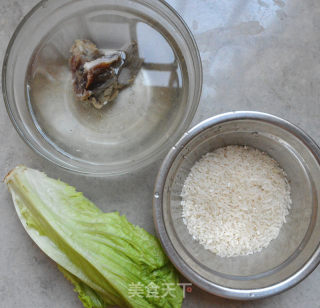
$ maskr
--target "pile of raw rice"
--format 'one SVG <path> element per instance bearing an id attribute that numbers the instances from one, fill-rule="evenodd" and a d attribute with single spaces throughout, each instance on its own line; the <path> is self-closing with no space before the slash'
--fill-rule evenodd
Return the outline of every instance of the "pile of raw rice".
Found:
<path id="1" fill-rule="evenodd" d="M 211 251 L 222 257 L 227 257 L 252 254 L 260 251 L 278 236 L 281 227 L 285 221 L 291 204 L 290 189 L 285 172 L 279 167 L 278 163 L 265 153 L 251 147 L 239 146 L 227 146 L 206 154 L 193 166 L 184 184 L 182 194 L 183 220 L 194 239 Z"/>

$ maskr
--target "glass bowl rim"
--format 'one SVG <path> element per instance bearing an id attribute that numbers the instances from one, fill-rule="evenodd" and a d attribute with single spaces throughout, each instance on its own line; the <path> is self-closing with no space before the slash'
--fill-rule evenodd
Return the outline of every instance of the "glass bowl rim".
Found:
<path id="1" fill-rule="evenodd" d="M 41 0 L 22 18 L 11 37 L 7 46 L 3 60 L 2 71 L 2 92 L 6 109 L 12 124 L 20 137 L 34 152 L 53 164 L 72 173 L 98 177 L 115 176 L 126 174 L 146 167 L 161 157 L 169 148 L 151 152 L 147 155 L 131 164 L 129 163 L 122 164 L 124 167 L 116 171 L 105 171 L 99 172 L 99 170 L 95 171 L 77 168 L 73 166 L 69 167 L 66 161 L 62 162 L 54 157 L 57 156 L 50 151 L 50 155 L 46 155 L 40 148 L 34 146 L 28 135 L 26 135 L 16 119 L 8 97 L 7 84 L 7 77 L 8 63 L 11 53 L 11 51 L 18 36 L 23 27 L 30 18 L 42 7 L 44 7 L 48 0 Z M 201 96 L 203 79 L 203 74 L 202 63 L 199 50 L 195 39 L 191 31 L 185 21 L 175 9 L 164 0 L 158 0 L 158 5 L 162 6 L 175 16 L 181 24 L 188 37 L 187 38 L 191 43 L 190 49 L 195 53 L 191 55 L 192 63 L 197 65 L 194 70 L 198 83 L 193 94 L 192 103 L 189 111 L 185 116 L 184 124 L 180 136 L 175 139 L 178 139 L 187 130 L 193 119 L 199 104 Z M 154 9 L 152 6 L 152 0 L 133 0 L 143 4 L 149 4 Z M 184 41 L 187 41 L 184 36 Z"/>

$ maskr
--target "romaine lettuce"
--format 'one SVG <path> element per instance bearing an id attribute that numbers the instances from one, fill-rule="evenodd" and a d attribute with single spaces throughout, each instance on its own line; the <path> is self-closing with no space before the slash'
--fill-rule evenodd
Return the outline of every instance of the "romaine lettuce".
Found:
<path id="1" fill-rule="evenodd" d="M 57 263 L 59 268 L 64 275 L 74 286 L 84 306 L 88 308 L 100 308 L 117 305 L 123 307 L 181 307 L 182 299 L 182 290 L 178 284 L 178 277 L 175 270 L 163 252 L 157 239 L 141 228 L 132 224 L 123 216 L 116 212 L 105 214 L 73 187 L 61 181 L 47 177 L 44 173 L 22 166 L 18 166 L 9 173 L 5 179 L 12 196 L 19 217 L 27 232 L 37 245 L 52 259 Z"/>

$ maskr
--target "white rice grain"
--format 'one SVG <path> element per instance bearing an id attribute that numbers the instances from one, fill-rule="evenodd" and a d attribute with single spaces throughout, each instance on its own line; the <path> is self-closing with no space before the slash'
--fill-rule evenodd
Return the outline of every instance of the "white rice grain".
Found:
<path id="1" fill-rule="evenodd" d="M 227 257 L 252 254 L 260 251 L 269 245 L 270 241 L 277 237 L 291 206 L 290 189 L 285 173 L 279 166 L 277 162 L 265 153 L 251 147 L 233 145 L 218 149 L 203 156 L 192 168 L 184 184 L 182 191 L 183 220 L 193 238 L 207 249 L 222 257 Z"/>

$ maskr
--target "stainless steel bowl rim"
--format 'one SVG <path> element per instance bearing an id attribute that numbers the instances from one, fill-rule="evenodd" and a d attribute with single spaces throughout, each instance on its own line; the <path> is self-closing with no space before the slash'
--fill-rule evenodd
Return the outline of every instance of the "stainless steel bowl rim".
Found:
<path id="1" fill-rule="evenodd" d="M 169 152 L 163 161 L 158 173 L 155 184 L 153 202 L 153 208 L 154 222 L 157 234 L 166 253 L 171 261 L 180 272 L 193 283 L 202 289 L 210 293 L 227 298 L 242 300 L 250 300 L 267 297 L 284 291 L 294 286 L 308 276 L 317 266 L 320 262 L 320 243 L 311 258 L 293 275 L 282 281 L 267 287 L 252 289 L 238 289 L 225 287 L 209 281 L 191 269 L 178 254 L 170 240 L 166 231 L 162 210 L 163 192 L 165 182 L 169 171 L 174 161 L 179 153 L 192 139 L 205 130 L 209 128 L 229 121 L 240 120 L 253 120 L 266 122 L 278 126 L 296 136 L 312 153 L 320 165 L 320 149 L 313 139 L 309 136 L 301 129 L 293 124 L 285 120 L 273 115 L 261 112 L 251 111 L 236 111 L 222 114 L 209 118 L 201 122 L 186 132 Z"/>

